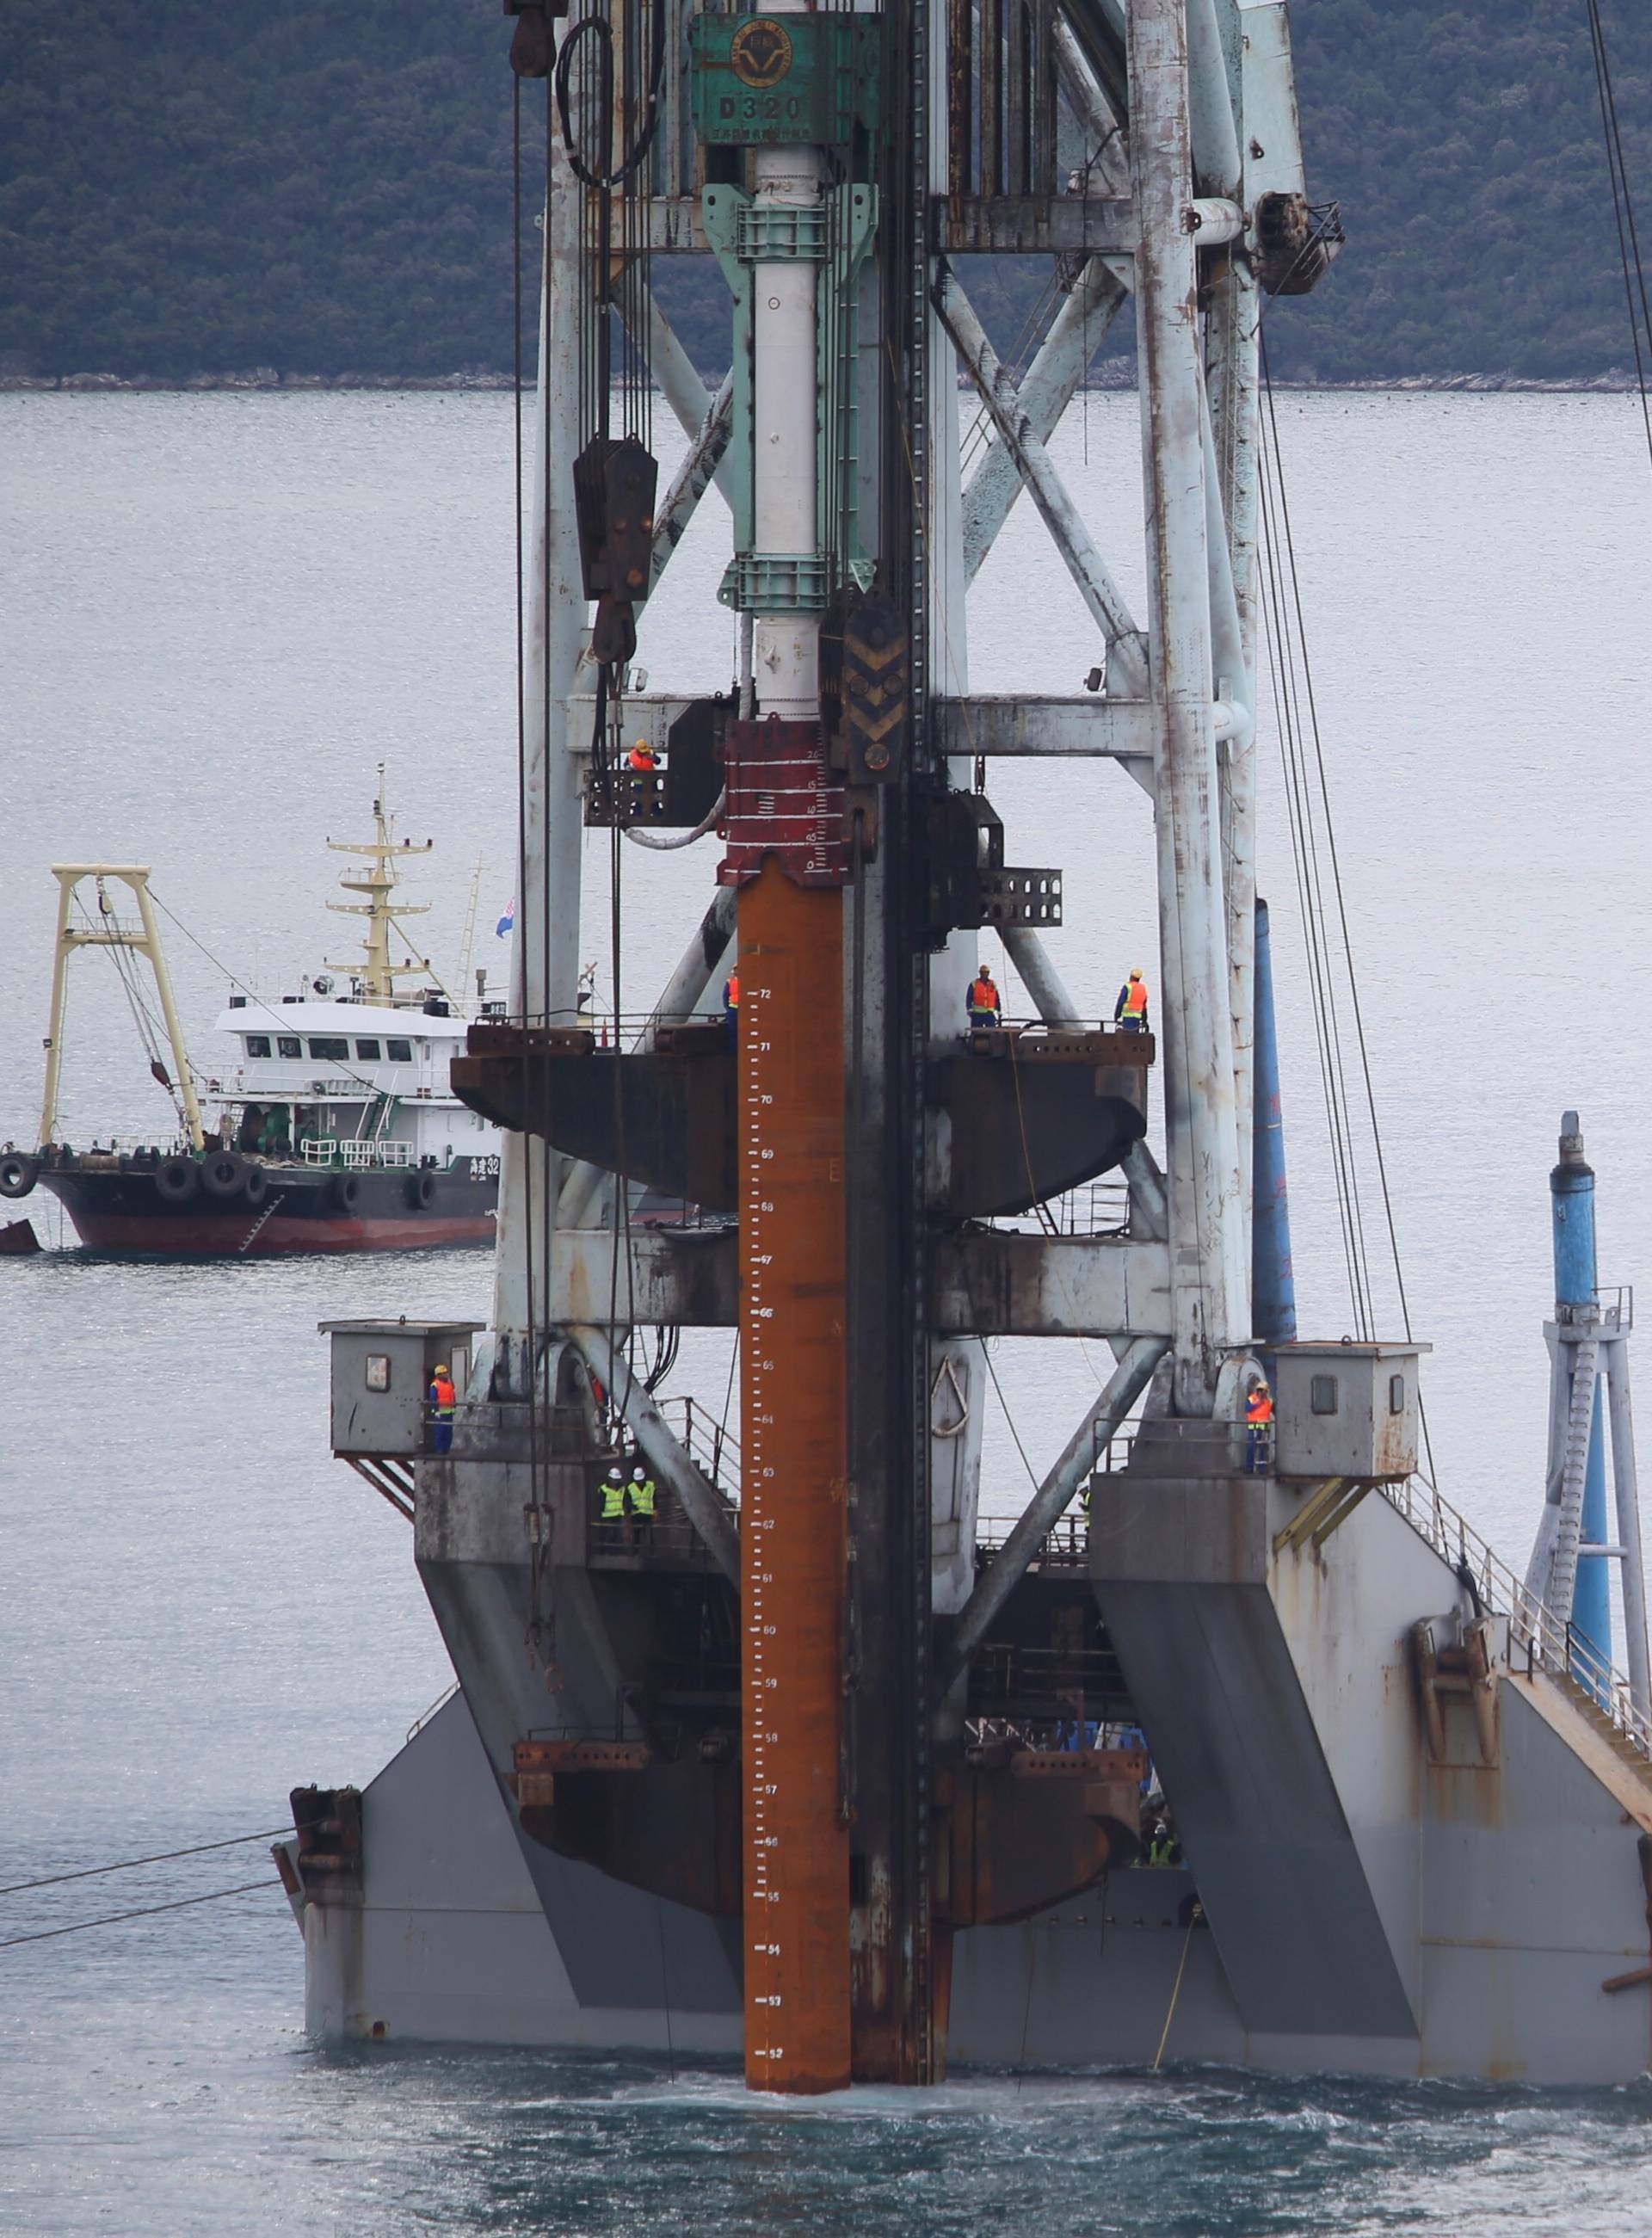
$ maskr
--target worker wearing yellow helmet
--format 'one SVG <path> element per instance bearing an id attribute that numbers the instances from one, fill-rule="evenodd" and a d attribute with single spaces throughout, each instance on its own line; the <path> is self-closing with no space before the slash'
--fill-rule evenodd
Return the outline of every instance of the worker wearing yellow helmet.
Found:
<path id="1" fill-rule="evenodd" d="M 451 1452 L 456 1403 L 456 1390 L 446 1364 L 438 1364 L 434 1369 L 428 1392 L 432 1431 L 432 1451 L 439 1455 Z"/>
<path id="2" fill-rule="evenodd" d="M 1115 1008 L 1115 1023 L 1127 1030 L 1145 1031 L 1148 1030 L 1148 989 L 1142 973 L 1139 969 L 1130 970 L 1127 980 L 1120 989 Z"/>

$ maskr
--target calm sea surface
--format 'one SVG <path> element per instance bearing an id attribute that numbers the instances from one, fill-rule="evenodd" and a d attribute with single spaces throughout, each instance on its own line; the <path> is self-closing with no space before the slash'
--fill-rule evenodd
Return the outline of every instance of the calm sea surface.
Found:
<path id="1" fill-rule="evenodd" d="M 1228 2074 L 957 2083 L 922 2102 L 872 2091 L 806 2109 L 750 2102 L 732 2074 L 492 2054 L 320 2054 L 301 2035 L 301 1944 L 259 1842 L 0 1901 L 0 1941 L 250 1883 L 248 1895 L 0 1950 L 0 2229 L 9 2233 L 783 2232 L 1260 2234 L 1652 2230 L 1652 2085 L 1584 2096 L 1257 2081 Z M 1373 1071 L 1416 1328 L 1436 1346 L 1427 1384 L 1441 1488 L 1519 1565 L 1541 1500 L 1550 1166 L 1562 1106 L 1578 1105 L 1598 1173 L 1603 1277 L 1652 1282 L 1652 1182 L 1645 1120 L 1652 913 L 1645 758 L 1652 499 L 1628 399 L 1287 398 L 1281 434 Z M 235 972 L 276 995 L 350 945 L 352 925 L 322 912 L 340 863 L 323 842 L 364 838 L 378 760 L 410 835 L 437 838 L 420 942 L 453 971 L 479 860 L 477 962 L 504 969 L 492 925 L 515 887 L 509 403 L 499 397 L 0 397 L 0 1139 L 35 1140 L 56 862 L 93 857 L 151 864 L 185 1017 L 204 1029 Z M 327 1453 L 322 1317 L 486 1311 L 486 1254 L 212 1268 L 104 1264 L 56 1248 L 0 1268 L 6 1394 L 0 1456 L 0 1884 L 281 1826 L 292 1784 L 367 1779 L 450 1678 L 400 1521 Z M 1118 771 L 1014 769 L 995 785 L 1014 860 L 1067 870 L 1061 967 L 1090 1008 L 1156 955 L 1146 801 Z M 1263 889 L 1275 906 L 1297 1260 L 1305 1334 L 1350 1326 L 1276 754 L 1264 752 Z M 1096 655 L 1082 612 L 1023 505 L 971 599 L 971 673 L 977 689 L 1075 690 Z M 168 1133 L 113 972 L 83 958 L 70 1007 L 63 1131 L 75 1142 Z M 648 614 L 641 657 L 658 684 L 719 686 L 732 665 L 731 627 L 712 598 L 728 539 L 709 504 Z M 1108 398 L 1066 428 L 1057 449 L 1134 595 L 1140 488 L 1133 407 Z M 709 847 L 658 866 L 627 860 L 625 1008 L 645 1003 L 698 914 L 712 868 Z M 1102 1369 L 1094 1349 L 1002 1346 L 1000 1377 L 1033 1467 L 1054 1458 Z M 1012 1512 L 1026 1480 L 1005 1422 L 988 1424 L 988 1506 Z M 605 844 L 588 864 L 590 952 L 606 999 Z M 55 1210 L 25 1207 L 56 1247 Z"/>

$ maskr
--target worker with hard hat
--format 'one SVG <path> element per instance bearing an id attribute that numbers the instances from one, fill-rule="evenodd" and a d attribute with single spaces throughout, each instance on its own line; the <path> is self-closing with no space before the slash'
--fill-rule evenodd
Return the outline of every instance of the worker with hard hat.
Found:
<path id="1" fill-rule="evenodd" d="M 624 1526 L 626 1513 L 626 1480 L 622 1468 L 618 1463 L 609 1467 L 603 1480 L 601 1490 L 600 1521 L 606 1526 Z"/>
<path id="2" fill-rule="evenodd" d="M 999 991 L 994 981 L 989 967 L 981 963 L 968 990 L 968 1023 L 971 1030 L 996 1027 L 1000 1023 L 1001 1003 Z"/>
<path id="3" fill-rule="evenodd" d="M 456 1399 L 456 1389 L 446 1364 L 438 1364 L 434 1368 L 427 1395 L 431 1415 L 431 1450 L 437 1454 L 447 1454 L 452 1448 Z"/>
<path id="4" fill-rule="evenodd" d="M 631 1514 L 641 1526 L 641 1534 L 645 1543 L 651 1541 L 657 1498 L 657 1486 L 639 1457 L 632 1467 L 630 1480 L 626 1487 Z M 632 1526 L 628 1522 L 628 1539 L 631 1534 Z"/>
<path id="5" fill-rule="evenodd" d="M 1148 1025 L 1148 989 L 1140 970 L 1132 970 L 1126 983 L 1120 989 L 1115 1008 L 1115 1023 L 1127 1030 L 1146 1031 Z"/>
<path id="6" fill-rule="evenodd" d="M 625 756 L 626 789 L 626 812 L 633 818 L 651 817 L 655 811 L 654 782 L 659 765 L 658 757 L 647 739 L 638 738 Z"/>
<path id="7" fill-rule="evenodd" d="M 1272 1458 L 1272 1426 L 1274 1416 L 1274 1404 L 1266 1381 L 1259 1380 L 1251 1388 L 1246 1405 L 1246 1471 L 1251 1473 L 1265 1473 Z"/>

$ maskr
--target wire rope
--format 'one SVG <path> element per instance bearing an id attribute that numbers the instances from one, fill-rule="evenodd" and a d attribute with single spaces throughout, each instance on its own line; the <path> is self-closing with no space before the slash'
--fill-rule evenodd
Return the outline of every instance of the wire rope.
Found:
<path id="1" fill-rule="evenodd" d="M 183 1082 L 173 1084 L 162 1056 L 169 1048 L 164 1029 L 145 999 L 134 954 L 123 935 L 106 936 L 117 980 L 126 1001 L 141 1045 L 149 1061 L 151 1074 L 165 1089 L 181 1128 L 187 1128 L 187 1113 L 182 1094 Z M 74 899 L 91 933 L 100 932 L 99 923 L 77 891 Z M 99 880 L 101 914 L 112 918 L 116 914 L 108 902 Z"/>
<path id="2" fill-rule="evenodd" d="M 1366 1326 L 1365 1287 L 1351 1205 L 1355 1185 L 1348 1165 L 1346 1109 L 1339 1093 L 1330 1034 L 1334 998 L 1320 898 L 1310 865 L 1311 838 L 1295 706 L 1287 679 L 1292 655 L 1278 571 L 1279 537 L 1275 527 L 1265 448 L 1259 445 L 1260 508 L 1265 534 L 1261 603 L 1269 654 L 1270 686 L 1280 747 L 1299 916 L 1306 950 L 1316 1041 L 1351 1308 L 1357 1332 L 1364 1335 Z"/>
<path id="3" fill-rule="evenodd" d="M 202 1854 L 217 1850 L 289 1836 L 294 1830 L 288 1825 L 149 1855 L 47 1876 L 21 1883 L 0 1886 L 0 1897 L 3 1897 Z"/>
<path id="4" fill-rule="evenodd" d="M 1382 1129 L 1379 1120 L 1353 944 L 1351 936 L 1305 625 L 1289 507 L 1285 487 L 1275 399 L 1265 339 L 1260 341 L 1259 361 L 1264 403 L 1261 483 L 1277 494 L 1277 520 L 1265 506 L 1265 520 L 1278 593 L 1288 579 L 1289 606 L 1279 597 L 1275 609 L 1275 636 L 1300 653 L 1301 707 L 1305 705 L 1307 727 L 1298 742 L 1312 745 L 1312 777 L 1317 795 L 1349 996 L 1349 1007 L 1398 1307 L 1406 1340 L 1412 1338 L 1412 1326 Z M 1350 1163 L 1352 1213 L 1368 1308 L 1371 1294 L 1356 1179 Z M 1427 1415 L 1419 1399 L 1419 1420 L 1431 1480 L 1435 1473 Z M 1351 1139 L 1351 1112 L 1347 1104 L 1345 1076 L 1338 1076 Z M 1323 892 L 1317 897 L 1322 945 L 1325 935 Z M 1309 831 L 1310 846 L 1317 861 L 1317 833 Z"/>
<path id="5" fill-rule="evenodd" d="M 0 1939 L 0 1950 L 56 1938 L 105 1926 L 255 1892 L 268 1892 L 272 1884 L 267 1880 L 132 1910 L 50 1929 Z"/>
<path id="6" fill-rule="evenodd" d="M 997 1375 L 989 1341 L 983 1341 L 982 1349 L 988 1374 L 1022 1465 L 1035 1492 L 1041 1488 L 1041 1482 L 1033 1467 L 1022 1442 L 1012 1413 Z"/>
<path id="7" fill-rule="evenodd" d="M 521 1091 L 525 1118 L 532 1089 L 528 966 L 532 926 L 530 907 L 527 762 L 526 566 L 523 493 L 525 458 L 522 341 L 523 288 L 522 222 L 522 80 L 513 73 L 512 122 L 512 394 L 514 578 L 517 731 L 519 950 L 512 966 L 512 995 L 519 990 L 518 1025 L 521 1038 Z M 525 1331 L 530 1509 L 537 1526 L 541 1503 L 533 1172 L 532 1138 L 524 1130 L 518 1152 L 521 1191 L 521 1247 L 525 1294 Z M 546 1660 L 544 1649 L 544 1533 L 537 1527 L 530 1529 L 528 1611 L 525 1645 Z M 552 253 L 550 176 L 547 166 L 544 219 L 547 265 Z"/>
<path id="8" fill-rule="evenodd" d="M 256 993 L 208 950 L 151 887 L 150 897 L 167 917 L 227 980 L 230 987 L 246 996 L 247 1004 L 280 1025 L 293 1023 L 283 1016 L 283 1006 L 275 1005 Z M 354 1069 L 347 1059 L 330 1058 L 323 1061 L 339 1067 L 343 1076 L 354 1082 L 370 1094 L 377 1094 L 377 1085 L 368 1076 Z M 379 1006 L 365 1005 L 370 1011 Z"/>
<path id="9" fill-rule="evenodd" d="M 1617 115 L 1616 101 L 1598 0 L 1586 0 L 1599 107 L 1612 195 L 1640 403 L 1650 463 L 1652 460 L 1652 402 L 1649 399 L 1647 354 L 1652 348 L 1652 317 Z"/>

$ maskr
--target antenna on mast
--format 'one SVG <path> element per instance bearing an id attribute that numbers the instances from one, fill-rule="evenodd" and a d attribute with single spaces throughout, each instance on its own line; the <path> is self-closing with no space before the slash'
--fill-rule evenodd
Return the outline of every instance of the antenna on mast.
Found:
<path id="1" fill-rule="evenodd" d="M 376 836 L 371 843 L 327 842 L 328 848 L 366 858 L 367 867 L 340 878 L 344 891 L 366 896 L 363 903 L 329 902 L 327 906 L 334 912 L 367 917 L 362 963 L 329 959 L 329 968 L 359 976 L 368 1000 L 386 1003 L 393 1003 L 397 978 L 429 975 L 428 961 L 416 956 L 412 963 L 393 963 L 390 954 L 390 930 L 406 917 L 427 912 L 431 904 L 393 904 L 390 897 L 400 877 L 394 864 L 406 855 L 431 852 L 434 841 L 415 842 L 393 837 L 393 819 L 386 808 L 386 764 L 377 765 L 378 787 L 373 804 Z"/>

